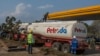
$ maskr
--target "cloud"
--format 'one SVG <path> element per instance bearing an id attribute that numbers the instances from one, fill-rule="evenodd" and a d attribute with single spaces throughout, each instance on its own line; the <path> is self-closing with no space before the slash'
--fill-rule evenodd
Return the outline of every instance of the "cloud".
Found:
<path id="1" fill-rule="evenodd" d="M 45 9 L 54 7 L 54 5 L 48 4 L 40 6 L 39 5 L 38 9 Z"/>
<path id="2" fill-rule="evenodd" d="M 24 15 L 28 15 L 30 14 L 26 11 L 27 9 L 32 7 L 32 5 L 30 4 L 19 3 L 19 4 L 15 6 L 15 10 L 11 12 L 7 11 L 0 13 L 0 17 L 11 16 L 15 16 Z"/>
<path id="3" fill-rule="evenodd" d="M 31 4 L 19 3 L 19 5 L 18 3 L 12 11 L 8 10 L 6 11 L 2 11 L 2 13 L 0 13 L 0 19 L 2 19 L 0 22 L 0 23 L 5 21 L 5 18 L 8 16 L 13 16 L 19 19 L 23 19 L 22 20 L 30 17 L 31 14 L 29 13 L 28 9 L 32 7 L 32 5 Z"/>
<path id="4" fill-rule="evenodd" d="M 12 17 L 13 16 L 17 16 L 21 14 L 23 14 L 23 13 L 27 8 L 31 8 L 32 6 L 29 4 L 20 3 L 16 6 L 15 11 L 11 12 Z"/>

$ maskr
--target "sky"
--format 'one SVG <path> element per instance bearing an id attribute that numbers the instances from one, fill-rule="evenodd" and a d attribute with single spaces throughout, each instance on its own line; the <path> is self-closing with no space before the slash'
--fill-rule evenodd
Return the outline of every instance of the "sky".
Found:
<path id="1" fill-rule="evenodd" d="M 47 12 L 52 13 L 53 12 L 67 10 L 80 8 L 85 7 L 97 5 L 100 5 L 100 0 L 0 0 L 0 23 L 6 22 L 5 21 L 5 19 L 7 16 L 11 16 L 9 17 L 14 16 L 18 21 L 19 19 L 23 22 L 30 22 L 30 23 L 36 20 L 38 20 L 44 17 L 42 16 Z M 88 22 L 88 24 L 91 24 L 91 22 Z"/>

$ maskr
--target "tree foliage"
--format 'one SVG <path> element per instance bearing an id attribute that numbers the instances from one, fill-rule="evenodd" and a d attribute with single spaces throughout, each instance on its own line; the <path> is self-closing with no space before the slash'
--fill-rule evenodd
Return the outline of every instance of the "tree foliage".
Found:
<path id="1" fill-rule="evenodd" d="M 5 22 L 6 23 L 2 23 L 1 28 L 3 31 L 8 32 L 12 32 L 12 33 L 18 30 L 19 26 L 19 24 L 22 22 L 20 20 L 16 21 L 16 18 L 12 16 L 12 17 L 7 16 Z"/>
<path id="2" fill-rule="evenodd" d="M 90 32 L 94 34 L 96 36 L 100 36 L 100 20 L 94 20 L 90 27 L 88 28 L 90 28 Z"/>

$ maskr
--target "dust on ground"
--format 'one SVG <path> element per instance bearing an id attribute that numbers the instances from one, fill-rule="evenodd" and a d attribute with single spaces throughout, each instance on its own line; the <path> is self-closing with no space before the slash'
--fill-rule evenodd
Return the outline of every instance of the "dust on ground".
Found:
<path id="1" fill-rule="evenodd" d="M 56 51 L 52 49 L 44 47 L 33 47 L 33 52 L 32 53 L 34 54 L 28 54 L 27 50 L 25 51 L 18 51 L 8 52 L 7 49 L 8 51 L 7 47 L 10 46 L 18 46 L 23 44 L 19 41 L 7 40 L 0 40 L 0 56 L 32 56 L 30 55 L 35 56 L 72 56 L 68 53 L 69 54 L 65 54 L 59 51 Z M 48 50 L 47 51 L 47 49 L 48 49 Z"/>
<path id="2" fill-rule="evenodd" d="M 18 51 L 8 52 L 7 50 L 7 46 L 8 46 L 12 45 L 10 46 L 17 45 L 21 45 L 21 42 L 20 41 L 6 40 L 2 40 L 4 41 L 0 40 L 0 56 L 73 56 L 73 55 L 69 53 L 65 54 L 59 51 L 56 51 L 50 48 L 49 49 L 45 47 L 33 47 L 33 54 L 28 54 L 27 50 L 25 51 Z M 100 56 L 100 49 L 95 50 L 91 49 L 87 49 L 84 54 L 76 55 L 77 56 Z"/>

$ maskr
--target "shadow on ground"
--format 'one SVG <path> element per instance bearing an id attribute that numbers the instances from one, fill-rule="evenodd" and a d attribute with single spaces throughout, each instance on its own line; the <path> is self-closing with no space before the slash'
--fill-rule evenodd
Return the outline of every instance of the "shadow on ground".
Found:
<path id="1" fill-rule="evenodd" d="M 100 54 L 100 49 L 96 50 L 91 49 L 87 49 L 84 53 L 84 55 L 91 55 L 96 54 Z"/>

